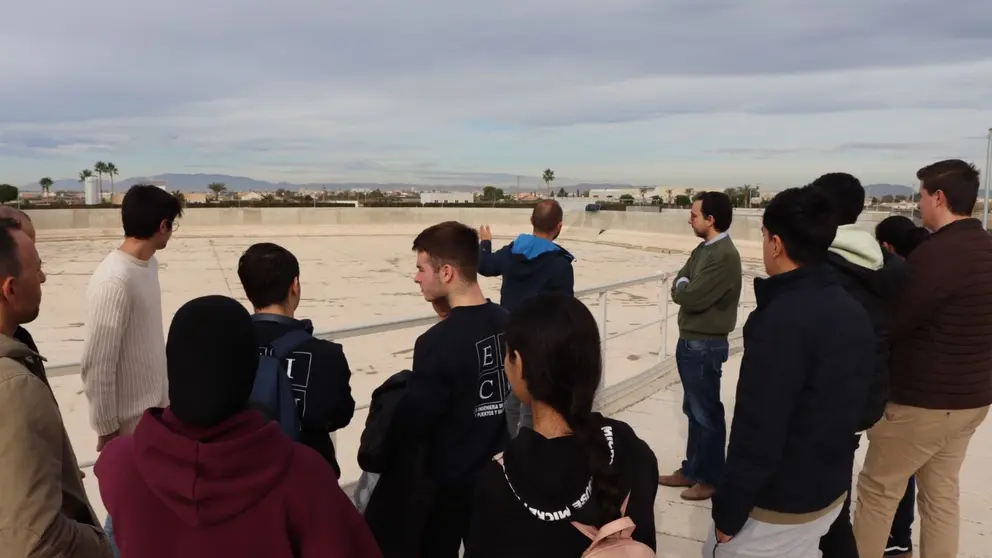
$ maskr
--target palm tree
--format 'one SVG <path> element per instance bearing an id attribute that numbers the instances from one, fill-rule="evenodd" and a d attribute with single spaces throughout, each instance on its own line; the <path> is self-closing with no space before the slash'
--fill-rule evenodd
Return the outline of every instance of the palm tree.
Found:
<path id="1" fill-rule="evenodd" d="M 219 195 L 223 192 L 227 191 L 227 185 L 221 182 L 215 182 L 208 185 L 208 189 L 209 189 L 214 193 L 215 197 L 215 201 L 219 199 Z"/>
<path id="2" fill-rule="evenodd" d="M 667 195 L 667 201 L 669 208 L 671 208 L 673 196 L 673 189 L 669 188 L 665 190 Z"/>
<path id="3" fill-rule="evenodd" d="M 119 174 L 119 169 L 111 162 L 107 162 L 104 169 L 104 172 L 107 173 L 110 178 L 111 184 L 111 198 L 112 200 L 115 192 L 114 177 Z"/>
<path id="4" fill-rule="evenodd" d="M 105 162 L 99 161 L 94 164 L 93 170 L 97 173 L 99 184 L 99 190 L 102 198 L 102 177 L 105 172 L 107 166 Z"/>
<path id="5" fill-rule="evenodd" d="M 552 197 L 554 196 L 553 192 L 550 185 L 555 179 L 555 174 L 552 169 L 548 168 L 543 173 L 542 178 L 551 193 Z"/>
<path id="6" fill-rule="evenodd" d="M 646 204 L 646 195 L 651 189 L 649 188 L 643 187 L 638 189 L 642 200 L 642 204 Z"/>
<path id="7" fill-rule="evenodd" d="M 51 178 L 46 176 L 46 177 L 41 178 L 38 182 L 41 187 L 45 197 L 49 196 L 51 192 L 51 188 L 54 182 Z"/>
<path id="8" fill-rule="evenodd" d="M 89 169 L 84 169 L 80 172 L 79 176 L 79 180 L 77 180 L 81 183 L 85 183 L 86 178 L 93 176 L 93 172 Z"/>
<path id="9" fill-rule="evenodd" d="M 185 206 L 186 202 L 185 197 L 182 191 L 180 190 L 176 190 L 172 192 L 173 196 L 179 201 L 181 205 Z"/>
<path id="10" fill-rule="evenodd" d="M 694 189 L 692 188 L 686 188 L 685 191 L 685 195 L 690 198 L 691 201 L 693 198 L 694 193 Z"/>

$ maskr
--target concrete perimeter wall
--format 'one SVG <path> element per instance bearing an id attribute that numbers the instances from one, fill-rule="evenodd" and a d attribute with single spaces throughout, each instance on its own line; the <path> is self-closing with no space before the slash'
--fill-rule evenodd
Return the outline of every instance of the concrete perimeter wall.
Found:
<path id="1" fill-rule="evenodd" d="M 473 226 L 485 224 L 517 228 L 526 227 L 531 209 L 459 208 L 443 207 L 439 208 L 194 208 L 186 210 L 181 221 L 182 228 L 253 227 L 348 226 L 429 225 L 444 221 L 455 220 Z M 692 235 L 686 210 L 665 210 L 661 212 L 621 212 L 615 211 L 583 212 L 567 212 L 565 219 L 566 228 L 595 234 L 605 230 L 626 231 L 651 234 Z M 112 231 L 121 231 L 119 209 L 81 209 L 28 210 L 37 230 L 102 229 Z M 735 239 L 757 241 L 761 239 L 761 216 L 758 210 L 741 210 L 735 216 L 731 231 Z M 859 224 L 872 232 L 875 224 L 885 217 L 886 213 L 865 212 Z"/>

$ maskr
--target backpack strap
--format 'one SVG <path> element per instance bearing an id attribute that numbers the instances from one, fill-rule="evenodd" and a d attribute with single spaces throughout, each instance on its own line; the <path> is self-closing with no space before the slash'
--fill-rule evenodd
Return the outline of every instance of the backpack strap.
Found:
<path id="1" fill-rule="evenodd" d="M 287 326 L 295 326 L 302 325 L 304 330 L 313 335 L 313 325 L 311 319 L 298 319 L 276 314 L 260 313 L 252 314 L 252 319 L 253 323 L 272 323 Z"/>
<path id="2" fill-rule="evenodd" d="M 278 360 L 282 360 L 291 354 L 296 347 L 309 340 L 312 339 L 312 335 L 301 329 L 296 329 L 286 333 L 272 341 L 269 345 L 273 351 L 272 356 Z"/>
<path id="3" fill-rule="evenodd" d="M 631 519 L 626 516 L 626 509 L 629 502 L 630 493 L 629 491 L 622 504 L 620 512 L 622 516 L 598 529 L 594 527 L 573 521 L 572 525 L 595 544 L 611 536 L 616 535 L 635 528 L 635 525 Z"/>

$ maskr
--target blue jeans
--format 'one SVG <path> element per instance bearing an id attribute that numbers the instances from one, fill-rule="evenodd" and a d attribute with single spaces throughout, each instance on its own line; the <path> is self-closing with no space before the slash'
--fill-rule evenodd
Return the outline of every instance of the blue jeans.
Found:
<path id="1" fill-rule="evenodd" d="M 720 394 L 722 365 L 729 358 L 729 345 L 727 339 L 711 340 L 688 340 L 680 338 L 676 350 L 676 362 L 684 390 L 683 411 L 688 419 L 688 433 L 686 457 L 682 464 L 682 474 L 690 480 L 714 486 L 718 485 L 724 473 L 725 464 L 726 434 L 725 414 Z"/>
<path id="2" fill-rule="evenodd" d="M 104 526 L 104 530 L 109 540 L 114 553 L 114 558 L 119 558 L 120 554 L 113 537 L 113 526 L 112 521 L 110 516 L 108 515 Z"/>

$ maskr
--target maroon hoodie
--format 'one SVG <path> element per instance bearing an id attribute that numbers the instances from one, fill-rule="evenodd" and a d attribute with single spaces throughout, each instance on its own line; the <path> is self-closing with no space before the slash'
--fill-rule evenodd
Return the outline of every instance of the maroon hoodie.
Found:
<path id="1" fill-rule="evenodd" d="M 276 423 L 267 421 L 257 411 L 243 411 L 209 430 L 185 426 L 168 410 L 154 409 L 145 412 L 133 435 L 116 439 L 103 448 L 95 467 L 102 499 L 114 523 L 114 537 L 122 558 L 214 558 L 221 557 L 310 558 L 364 558 L 382 556 L 362 518 L 339 486 L 333 469 L 318 453 L 287 438 Z"/>

